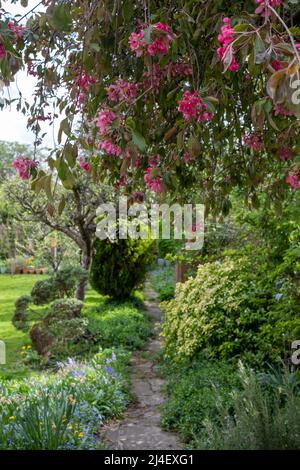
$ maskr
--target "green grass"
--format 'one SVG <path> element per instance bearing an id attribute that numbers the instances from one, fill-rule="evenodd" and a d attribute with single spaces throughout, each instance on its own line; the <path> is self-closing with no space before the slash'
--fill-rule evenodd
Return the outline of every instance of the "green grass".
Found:
<path id="1" fill-rule="evenodd" d="M 29 294 L 35 282 L 46 277 L 41 275 L 0 275 L 0 340 L 4 341 L 6 345 L 6 365 L 0 365 L 0 376 L 8 377 L 21 376 L 27 374 L 28 372 L 27 368 L 22 364 L 20 356 L 20 351 L 23 346 L 30 343 L 30 340 L 28 334 L 16 329 L 11 322 L 14 311 L 14 305 L 17 298 L 23 295 Z"/>

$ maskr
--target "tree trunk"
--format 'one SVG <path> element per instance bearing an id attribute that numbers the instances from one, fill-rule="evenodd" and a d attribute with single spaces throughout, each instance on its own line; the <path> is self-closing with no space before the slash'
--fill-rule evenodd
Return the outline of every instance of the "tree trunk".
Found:
<path id="1" fill-rule="evenodd" d="M 79 281 L 76 292 L 76 298 L 79 300 L 84 301 L 86 289 L 88 281 L 89 280 L 82 279 L 84 280 Z M 91 252 L 87 252 L 82 254 L 81 267 L 85 270 L 89 272 L 89 270 L 91 262 Z"/>
<path id="2" fill-rule="evenodd" d="M 176 283 L 179 283 L 184 282 L 185 278 L 185 275 L 187 267 L 185 262 L 177 262 L 176 265 Z"/>

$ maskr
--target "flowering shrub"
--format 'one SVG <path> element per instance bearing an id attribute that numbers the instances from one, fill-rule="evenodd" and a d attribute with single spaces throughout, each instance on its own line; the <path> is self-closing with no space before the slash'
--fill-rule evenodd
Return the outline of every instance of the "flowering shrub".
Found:
<path id="1" fill-rule="evenodd" d="M 69 449 L 94 449 L 102 446 L 99 440 L 98 433 L 100 427 L 108 419 L 120 416 L 128 403 L 126 370 L 125 368 L 129 358 L 129 354 L 118 350 L 104 350 L 95 355 L 89 362 L 78 362 L 70 358 L 65 362 L 57 364 L 58 370 L 56 374 L 38 376 L 22 380 L 0 381 L 0 417 L 1 421 L 0 436 L 0 449 L 10 450 L 17 449 L 48 450 Z"/>

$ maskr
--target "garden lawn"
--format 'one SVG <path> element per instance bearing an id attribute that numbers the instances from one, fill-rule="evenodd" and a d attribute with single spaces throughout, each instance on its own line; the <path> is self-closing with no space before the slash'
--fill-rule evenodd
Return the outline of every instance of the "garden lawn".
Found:
<path id="1" fill-rule="evenodd" d="M 7 377 L 20 375 L 25 375 L 27 372 L 27 368 L 23 366 L 20 357 L 21 347 L 30 343 L 28 334 L 18 330 L 13 326 L 12 321 L 14 310 L 14 305 L 17 298 L 23 295 L 29 294 L 34 284 L 39 280 L 46 277 L 42 275 L 4 275 L 0 275 L 0 340 L 4 341 L 6 345 L 6 365 L 0 365 L 0 377 Z"/>

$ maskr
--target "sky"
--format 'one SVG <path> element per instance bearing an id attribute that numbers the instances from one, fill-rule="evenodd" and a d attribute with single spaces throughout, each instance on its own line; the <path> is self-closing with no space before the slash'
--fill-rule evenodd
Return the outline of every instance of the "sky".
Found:
<path id="1" fill-rule="evenodd" d="M 34 134 L 26 128 L 27 122 L 27 118 L 22 113 L 17 111 L 14 104 L 12 106 L 0 111 L 0 140 L 11 141 L 15 141 L 26 144 L 32 144 L 34 141 Z M 17 73 L 16 77 L 16 81 L 21 92 L 25 99 L 31 103 L 36 81 L 35 77 L 29 76 L 25 70 Z M 11 5 L 10 1 L 2 1 L 3 8 L 14 16 L 14 15 L 19 14 L 23 16 L 26 12 L 30 11 L 35 5 L 39 3 L 39 0 L 29 0 L 27 8 L 22 7 L 19 0 L 16 5 Z M 48 133 L 44 140 L 45 146 L 53 147 L 52 130 L 47 123 L 41 123 L 42 130 Z M 4 96 L 8 96 L 8 92 L 11 98 L 18 97 L 19 93 L 15 83 L 13 83 L 9 86 L 9 90 L 4 88 L 3 92 Z M 44 8 L 40 5 L 36 11 L 40 11 Z"/>

